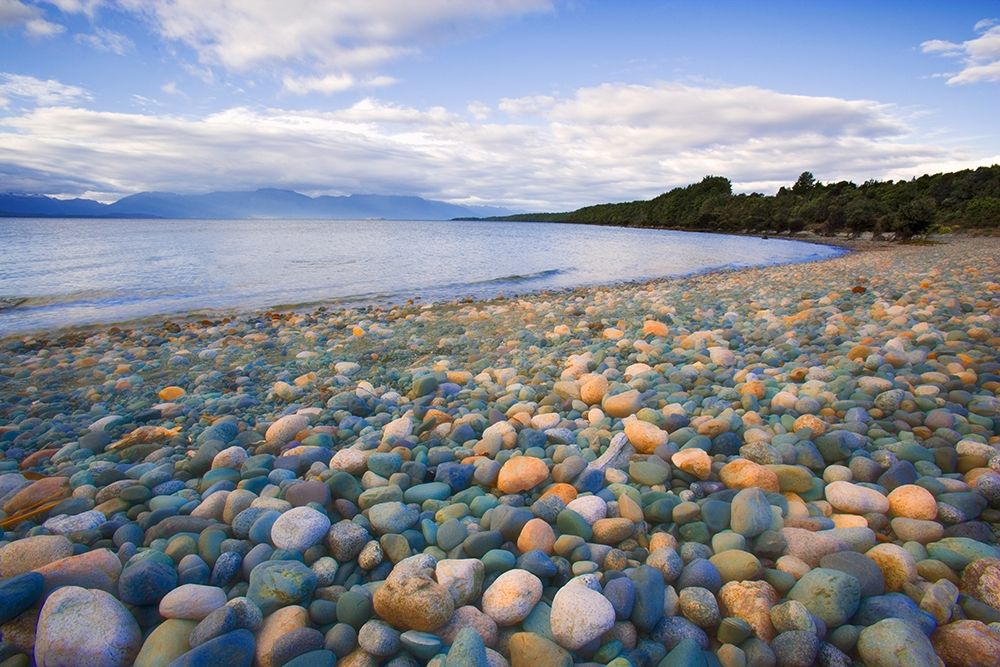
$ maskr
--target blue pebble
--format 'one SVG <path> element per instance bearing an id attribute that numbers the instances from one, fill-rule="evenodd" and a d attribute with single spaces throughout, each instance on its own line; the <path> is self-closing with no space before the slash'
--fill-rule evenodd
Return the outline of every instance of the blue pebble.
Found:
<path id="1" fill-rule="evenodd" d="M 883 595 L 864 597 L 852 621 L 854 624 L 868 626 L 887 618 L 898 618 L 919 627 L 925 634 L 930 635 L 936 628 L 936 621 L 932 615 L 922 609 L 909 597 L 900 593 L 891 592 Z"/>
<path id="2" fill-rule="evenodd" d="M 178 576 L 171 558 L 162 552 L 151 549 L 134 555 L 124 566 L 118 582 L 119 599 L 127 604 L 142 606 L 155 604 L 178 585 Z"/>
<path id="3" fill-rule="evenodd" d="M 531 573 L 540 578 L 546 578 L 554 576 L 558 572 L 558 568 L 546 554 L 539 550 L 532 550 L 521 555 L 516 562 L 516 566 Z"/>
<path id="4" fill-rule="evenodd" d="M 629 572 L 628 576 L 633 582 L 636 594 L 631 619 L 634 625 L 642 632 L 651 632 L 663 616 L 666 585 L 662 574 L 659 570 L 647 565 L 642 565 Z"/>
<path id="5" fill-rule="evenodd" d="M 35 572 L 28 572 L 0 581 L 0 623 L 4 623 L 12 619 L 31 607 L 41 598 L 44 588 L 44 579 L 42 575 Z"/>
<path id="6" fill-rule="evenodd" d="M 214 565 L 211 575 L 209 583 L 213 586 L 224 588 L 228 587 L 233 581 L 239 572 L 244 557 L 240 553 L 232 551 L 228 551 L 221 554 Z"/>
<path id="7" fill-rule="evenodd" d="M 112 538 L 115 546 L 120 547 L 126 543 L 130 543 L 138 545 L 142 544 L 144 537 L 144 533 L 141 527 L 137 524 L 133 522 L 128 522 L 117 528 Z"/>
<path id="8" fill-rule="evenodd" d="M 699 587 L 707 589 L 714 594 L 718 593 L 722 585 L 721 575 L 715 565 L 705 558 L 696 558 L 685 565 L 676 583 L 677 591 L 690 587 Z"/>
<path id="9" fill-rule="evenodd" d="M 590 468 L 585 468 L 577 478 L 574 483 L 574 487 L 580 492 L 584 492 L 597 493 L 604 485 L 604 473 L 598 470 Z"/>
<path id="10" fill-rule="evenodd" d="M 239 629 L 209 640 L 190 650 L 169 663 L 168 667 L 209 667 L 223 664 L 229 667 L 249 667 L 253 664 L 255 648 L 255 639 L 253 634 L 245 629 Z"/>
<path id="11" fill-rule="evenodd" d="M 184 482 L 177 480 L 171 480 L 155 486 L 151 490 L 154 496 L 166 496 L 171 495 L 186 488 Z"/>
<path id="12" fill-rule="evenodd" d="M 621 621 L 628 620 L 632 613 L 636 596 L 635 586 L 632 580 L 625 576 L 621 576 L 608 581 L 604 587 L 603 594 L 611 603 L 615 611 L 616 620 Z"/>
<path id="13" fill-rule="evenodd" d="M 248 538 L 255 544 L 270 544 L 270 539 L 272 526 L 280 516 L 280 513 L 274 510 L 267 510 L 256 519 L 252 525 L 248 534 Z"/>
<path id="14" fill-rule="evenodd" d="M 451 462 L 447 462 L 438 465 L 436 472 L 434 481 L 447 483 L 454 492 L 458 492 L 469 488 L 475 471 L 475 466 L 471 464 L 463 464 Z"/>

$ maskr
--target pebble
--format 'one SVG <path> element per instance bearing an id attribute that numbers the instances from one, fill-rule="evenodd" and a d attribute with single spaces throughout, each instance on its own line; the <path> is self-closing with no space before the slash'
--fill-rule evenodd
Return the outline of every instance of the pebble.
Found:
<path id="1" fill-rule="evenodd" d="M 773 624 L 770 618 L 770 610 L 780 599 L 775 589 L 769 583 L 762 581 L 735 581 L 724 584 L 717 595 L 723 615 L 739 617 L 748 623 L 757 637 L 765 641 L 770 641 L 775 635 Z"/>
<path id="2" fill-rule="evenodd" d="M 162 665 L 168 665 L 191 649 L 188 637 L 197 625 L 196 621 L 179 619 L 167 619 L 153 630 L 145 639 L 135 660 L 134 667 L 158 667 Z"/>
<path id="3" fill-rule="evenodd" d="M 500 575 L 484 592 L 482 598 L 482 610 L 500 626 L 510 626 L 519 623 L 525 619 L 542 597 L 543 584 L 538 577 L 524 570 L 512 569 Z"/>
<path id="4" fill-rule="evenodd" d="M 374 597 L 374 609 L 379 616 L 394 626 L 406 630 L 415 630 L 429 632 L 436 630 L 446 623 L 452 615 L 455 606 L 451 591 L 429 577 L 417 576 L 403 576 L 389 580 L 376 591 Z"/>
<path id="5" fill-rule="evenodd" d="M 171 667 L 200 667 L 204 665 L 226 664 L 235 667 L 249 667 L 254 664 L 255 644 L 254 636 L 248 631 L 240 629 L 217 637 L 188 651 L 169 663 Z"/>
<path id="6" fill-rule="evenodd" d="M 504 493 L 518 493 L 532 490 L 549 476 L 549 467 L 540 459 L 528 456 L 517 456 L 511 458 L 501 467 L 497 481 L 497 488 Z"/>
<path id="7" fill-rule="evenodd" d="M 308 626 L 308 611 L 300 605 L 289 605 L 281 608 L 266 616 L 260 628 L 255 634 L 255 642 L 253 663 L 262 667 L 280 667 L 280 663 L 275 662 L 274 650 L 283 637 Z M 230 632 L 221 637 L 229 636 L 234 633 Z"/>
<path id="8" fill-rule="evenodd" d="M 891 618 L 880 621 L 861 630 L 857 646 L 858 651 L 865 664 L 871 667 L 900 667 L 931 666 L 937 664 L 937 658 L 930 640 L 919 628 L 901 619 Z"/>
<path id="9" fill-rule="evenodd" d="M 265 439 L 269 445 L 284 445 L 293 439 L 297 433 L 306 428 L 309 424 L 309 420 L 307 416 L 299 414 L 289 415 L 280 418 L 270 425 L 265 433 Z"/>
<path id="10" fill-rule="evenodd" d="M 310 507 L 294 507 L 280 515 L 271 528 L 271 541 L 275 547 L 303 552 L 324 538 L 331 526 L 330 520 L 326 515 Z"/>
<path id="11" fill-rule="evenodd" d="M 789 599 L 801 602 L 809 612 L 821 619 L 829 628 L 833 629 L 847 622 L 856 612 L 861 600 L 861 586 L 856 578 L 839 570 L 823 568 L 812 569 L 797 582 L 788 593 Z"/>
<path id="12" fill-rule="evenodd" d="M 34 605 L 42 596 L 44 589 L 44 578 L 40 574 L 33 572 L 26 572 L 0 581 L 0 623 L 4 623 L 14 618 Z"/>
<path id="13" fill-rule="evenodd" d="M 875 490 L 844 481 L 836 481 L 826 487 L 825 494 L 827 501 L 835 508 L 843 512 L 854 514 L 862 514 L 875 513 L 884 514 L 889 511 L 890 502 L 884 495 Z"/>
<path id="14" fill-rule="evenodd" d="M 66 586 L 52 593 L 41 608 L 35 637 L 34 658 L 38 665 L 68 665 L 77 664 L 127 666 L 133 663 L 142 645 L 142 639 L 139 627 L 132 615 L 113 595 L 100 590 L 90 590 L 74 586 Z"/>
<path id="15" fill-rule="evenodd" d="M 552 635 L 556 642 L 565 648 L 574 651 L 600 637 L 613 627 L 616 618 L 615 611 L 610 601 L 598 591 L 592 590 L 583 581 L 571 580 L 568 584 L 559 589 L 552 601 L 550 620 Z"/>
<path id="16" fill-rule="evenodd" d="M 964 667 L 989 667 L 996 665 L 1000 651 L 1000 637 L 983 622 L 975 620 L 959 620 L 938 628 L 931 637 L 932 646 L 937 654 L 947 666 L 960 665 Z"/>
<path id="17" fill-rule="evenodd" d="M 937 664 L 991 664 L 1000 612 L 1000 555 L 994 533 L 1000 507 L 996 277 L 989 271 L 997 243 L 988 238 L 853 254 L 816 266 L 775 266 L 638 285 L 572 290 L 557 302 L 545 294 L 496 301 L 236 315 L 204 322 L 178 322 L 0 342 L 0 361 L 33 391 L 0 398 L 0 620 L 5 659 L 24 665 L 50 635 L 39 613 L 66 590 L 111 595 L 107 618 L 118 619 L 103 637 L 84 637 L 83 650 L 100 652 L 118 640 L 137 664 L 376 665 L 641 665 L 900 664 Z"/>
<path id="18" fill-rule="evenodd" d="M 732 530 L 746 537 L 755 537 L 771 527 L 772 519 L 771 507 L 764 492 L 758 488 L 747 488 L 739 491 L 733 499 L 731 505 L 731 511 L 730 526 Z"/>
<path id="19" fill-rule="evenodd" d="M 73 543 L 66 537 L 59 535 L 34 535 L 12 542 L 0 547 L 0 576 L 9 577 L 24 573 L 73 555 Z"/>
<path id="20" fill-rule="evenodd" d="M 937 504 L 933 495 L 923 487 L 912 484 L 907 484 L 896 487 L 888 495 L 889 511 L 893 516 L 916 520 L 934 520 L 937 516 Z"/>
<path id="21" fill-rule="evenodd" d="M 159 614 L 165 618 L 195 620 L 203 619 L 216 609 L 226 604 L 227 600 L 225 591 L 218 587 L 195 584 L 184 584 L 166 594 L 159 602 Z"/>

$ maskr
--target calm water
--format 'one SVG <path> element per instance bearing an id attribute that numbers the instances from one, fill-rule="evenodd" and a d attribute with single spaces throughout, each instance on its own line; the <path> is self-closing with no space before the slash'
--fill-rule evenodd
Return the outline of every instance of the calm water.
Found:
<path id="1" fill-rule="evenodd" d="M 244 221 L 25 219 L 0 219 L 0 335 L 79 324 L 107 322 L 200 309 L 261 308 L 288 304 L 385 302 L 417 297 L 430 301 L 461 296 L 479 297 L 686 274 L 716 268 L 798 261 L 835 255 L 838 250 L 808 243 L 718 235 L 542 223 L 258 220 Z"/>

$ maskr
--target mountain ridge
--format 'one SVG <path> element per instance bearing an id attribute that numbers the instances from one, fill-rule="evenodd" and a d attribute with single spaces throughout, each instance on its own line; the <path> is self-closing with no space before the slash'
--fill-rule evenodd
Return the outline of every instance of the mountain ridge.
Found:
<path id="1" fill-rule="evenodd" d="M 127 196 L 109 204 L 81 198 L 60 199 L 38 194 L 0 193 L 0 217 L 136 218 L 211 219 L 398 219 L 446 220 L 461 217 L 480 217 L 511 214 L 510 210 L 499 207 L 465 206 L 415 196 L 366 194 L 308 196 L 295 191 L 276 188 L 261 188 L 250 191 L 219 191 L 201 194 L 182 194 L 167 192 L 142 192 Z"/>

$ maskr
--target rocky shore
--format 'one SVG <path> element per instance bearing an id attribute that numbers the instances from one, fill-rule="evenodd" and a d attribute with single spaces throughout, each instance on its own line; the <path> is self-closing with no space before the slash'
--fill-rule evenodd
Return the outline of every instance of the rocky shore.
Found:
<path id="1" fill-rule="evenodd" d="M 36 665 L 483 666 L 849 666 L 996 665 L 1000 655 L 1000 268 L 1000 238 L 952 239 L 945 244 L 871 249 L 820 262 L 486 301 L 243 315 L 8 338 L 0 346 L 0 667 Z"/>

